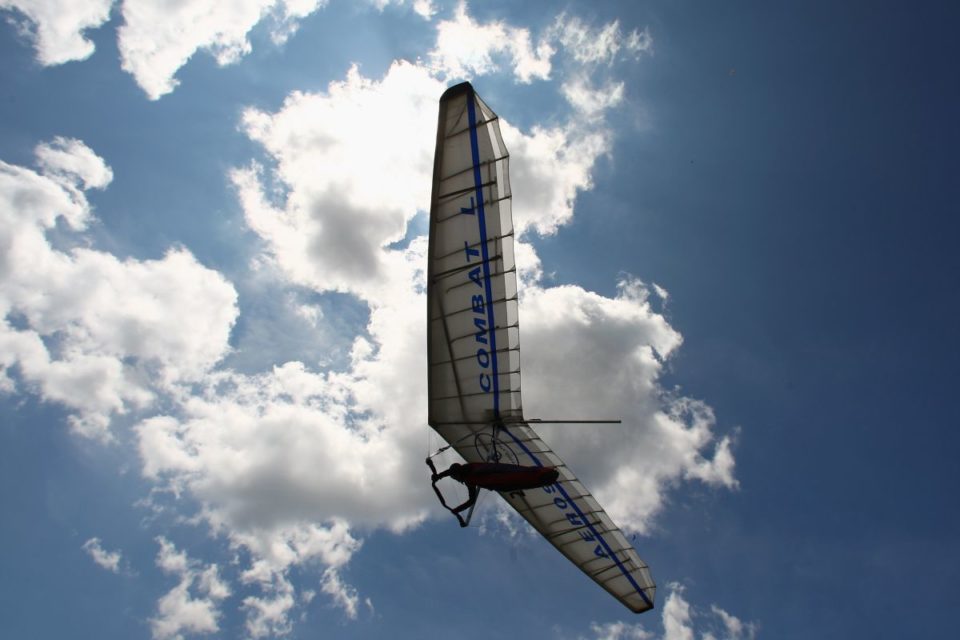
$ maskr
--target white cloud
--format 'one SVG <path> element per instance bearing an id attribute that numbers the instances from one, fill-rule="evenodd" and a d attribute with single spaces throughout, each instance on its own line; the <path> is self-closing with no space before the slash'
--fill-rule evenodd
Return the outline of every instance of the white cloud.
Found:
<path id="1" fill-rule="evenodd" d="M 159 600 L 155 617 L 150 620 L 152 634 L 155 640 L 182 639 L 185 633 L 198 634 L 214 633 L 219 630 L 218 620 L 220 616 L 219 603 L 231 594 L 227 584 L 220 579 L 217 565 L 213 564 L 204 566 L 188 557 L 186 553 L 178 550 L 173 543 L 160 536 L 157 540 L 160 546 L 156 562 L 163 572 L 179 578 L 179 583 Z"/>
<path id="2" fill-rule="evenodd" d="M 272 527 L 258 527 L 256 523 L 240 524 L 219 520 L 218 528 L 229 531 L 232 545 L 245 549 L 252 558 L 251 566 L 242 574 L 243 583 L 259 585 L 263 595 L 245 597 L 243 605 L 247 612 L 247 628 L 252 637 L 283 635 L 291 628 L 290 614 L 296 604 L 296 591 L 289 577 L 290 567 L 317 562 L 324 567 L 320 588 L 352 618 L 356 615 L 357 592 L 340 579 L 339 571 L 362 545 L 350 533 L 348 524 L 342 520 L 334 520 L 323 526 L 310 522 Z M 308 603 L 312 597 L 305 596 L 311 590 L 305 590 L 300 599 L 302 603 Z M 217 520 L 216 514 L 210 516 Z"/>
<path id="3" fill-rule="evenodd" d="M 172 249 L 160 260 L 120 260 L 113 255 L 81 246 L 62 250 L 54 247 L 47 236 L 61 221 L 74 242 L 85 242 L 81 233 L 93 218 L 84 190 L 105 187 L 113 174 L 100 157 L 80 141 L 61 138 L 37 146 L 38 172 L 0 162 L 0 330 L 0 379 L 6 392 L 15 390 L 15 382 L 7 373 L 16 364 L 20 379 L 44 397 L 78 411 L 71 421 L 80 432 L 107 438 L 111 416 L 150 405 L 157 391 L 156 385 L 197 379 L 227 353 L 229 333 L 236 316 L 236 292 L 220 275 L 201 266 L 186 249 Z"/>
<path id="4" fill-rule="evenodd" d="M 240 194 L 248 225 L 266 241 L 274 260 L 292 281 L 318 289 L 359 293 L 365 299 L 377 298 L 396 286 L 392 273 L 406 270 L 398 253 L 385 251 L 383 247 L 404 237 L 406 223 L 428 202 L 436 121 L 436 99 L 444 87 L 421 67 L 397 61 L 380 83 L 365 78 L 353 67 L 344 81 L 332 83 L 325 94 L 292 93 L 276 115 L 249 109 L 242 118 L 245 131 L 271 154 L 278 164 L 271 178 L 289 187 L 285 202 L 272 202 L 263 183 L 263 170 L 255 167 L 233 172 L 233 179 Z"/>
<path id="5" fill-rule="evenodd" d="M 249 596 L 244 599 L 243 606 L 247 613 L 246 629 L 252 639 L 273 636 L 277 637 L 286 635 L 292 630 L 292 624 L 289 618 L 289 614 L 295 604 L 293 586 L 287 579 L 279 579 L 277 584 L 273 586 L 269 595 L 263 597 Z"/>
<path id="6" fill-rule="evenodd" d="M 426 20 L 431 20 L 433 16 L 437 13 L 437 9 L 432 0 L 415 0 L 411 3 L 407 0 L 371 0 L 372 4 L 381 12 L 389 5 L 394 4 L 399 6 L 403 6 L 408 4 L 412 4 L 412 8 L 415 13 Z"/>
<path id="7" fill-rule="evenodd" d="M 328 0 L 237 0 L 227 3 L 210 0 L 125 0 L 116 3 L 124 23 L 118 28 L 118 45 L 123 69 L 131 74 L 150 99 L 155 100 L 174 90 L 179 83 L 175 75 L 199 50 L 211 54 L 221 66 L 235 63 L 253 49 L 248 37 L 255 26 L 266 20 L 274 43 L 280 46 L 296 32 L 302 19 L 325 6 Z M 94 43 L 84 36 L 84 31 L 101 26 L 109 19 L 114 0 L 0 0 L 0 10 L 11 11 L 6 19 L 16 25 L 19 31 L 34 42 L 38 61 L 46 66 L 88 58 L 95 50 Z M 413 0 L 412 11 L 429 21 L 438 11 L 431 0 Z M 373 0 L 373 4 L 381 10 L 393 1 L 403 5 L 407 0 Z M 518 41 L 510 46 L 521 47 L 519 55 L 523 56 L 522 43 Z"/>
<path id="8" fill-rule="evenodd" d="M 556 40 L 562 47 L 565 52 L 578 62 L 585 65 L 612 64 L 622 50 L 636 57 L 644 53 L 651 53 L 653 46 L 652 36 L 647 29 L 640 31 L 636 29 L 625 35 L 620 27 L 619 21 L 615 20 L 597 28 L 592 27 L 576 16 L 569 16 L 565 13 L 558 16 L 548 31 L 550 38 Z"/>
<path id="9" fill-rule="evenodd" d="M 227 4 L 209 0 L 182 2 L 176 0 L 123 0 L 119 9 L 124 22 L 117 31 L 122 68 L 133 75 L 138 84 L 153 101 L 174 90 L 178 83 L 175 75 L 198 50 L 212 54 L 220 66 L 235 63 L 253 49 L 248 37 L 253 28 L 267 19 L 274 44 L 281 45 L 296 32 L 302 19 L 324 7 L 328 0 L 241 0 Z M 535 43 L 529 29 L 497 20 L 482 24 L 469 15 L 466 1 L 457 3 L 452 18 L 438 21 L 436 45 L 428 54 L 433 70 L 447 80 L 484 75 L 497 71 L 501 62 L 508 64 L 516 80 L 522 83 L 550 79 L 553 57 L 559 49 L 581 65 L 611 64 L 622 53 L 638 56 L 652 51 L 653 41 L 648 29 L 623 32 L 617 20 L 595 28 L 576 17 L 561 13 Z M 108 20 L 113 0 L 95 0 L 80 3 L 57 0 L 0 0 L 0 8 L 18 12 L 20 29 L 35 41 L 39 62 L 48 65 L 83 59 L 92 54 L 95 45 L 82 35 L 85 29 L 98 27 Z M 602 95 L 599 90 L 588 95 L 581 86 L 564 87 L 564 93 L 575 107 L 595 105 Z M 412 11 L 429 21 L 439 12 L 432 0 L 412 0 Z M 407 4 L 407 0 L 372 0 L 372 4 L 381 11 L 389 4 Z"/>
<path id="10" fill-rule="evenodd" d="M 432 0 L 414 0 L 413 8 L 416 13 L 425 19 L 430 20 L 437 12 L 436 6 L 433 4 Z"/>
<path id="11" fill-rule="evenodd" d="M 482 493 L 477 503 L 477 512 L 471 524 L 476 526 L 480 535 L 489 535 L 505 537 L 512 540 L 536 539 L 540 534 L 528 523 L 519 516 L 506 502 L 499 500 L 489 500 L 485 501 Z M 467 498 L 464 490 L 457 500 L 450 500 L 451 503 L 461 502 Z"/>
<path id="12" fill-rule="evenodd" d="M 172 91 L 179 83 L 173 76 L 199 49 L 211 53 L 220 65 L 232 64 L 251 51 L 251 45 L 247 37 L 252 28 L 268 16 L 273 22 L 274 41 L 281 43 L 295 31 L 300 20 L 325 5 L 325 0 L 237 0 L 227 3 L 210 0 L 194 0 L 190 2 L 175 0 L 124 0 L 122 8 L 124 23 L 119 30 L 118 37 L 123 69 L 131 73 L 150 98 L 155 100 Z"/>
<path id="13" fill-rule="evenodd" d="M 635 56 L 638 56 L 645 53 L 648 54 L 653 54 L 653 39 L 648 27 L 641 31 L 636 29 L 630 32 L 626 37 L 624 43 L 624 48 Z"/>
<path id="14" fill-rule="evenodd" d="M 334 83 L 325 94 L 293 94 L 276 115 L 253 110 L 244 115 L 245 128 L 277 161 L 271 176 L 262 167 L 233 173 L 250 227 L 260 235 L 273 262 L 294 283 L 322 290 L 331 289 L 355 293 L 371 307 L 369 331 L 379 351 L 359 358 L 350 385 L 358 411 L 372 409 L 393 429 L 423 411 L 425 389 L 404 373 L 419 364 L 419 342 L 423 336 L 422 302 L 417 291 L 424 258 L 423 238 L 402 252 L 385 248 L 405 233 L 405 225 L 417 211 L 427 208 L 432 160 L 436 99 L 444 88 L 423 67 L 397 62 L 380 82 L 368 80 L 352 68 L 344 82 Z M 590 170 L 595 159 L 606 150 L 604 135 L 597 134 L 576 139 L 568 128 L 538 129 L 528 136 L 504 122 L 504 136 L 511 149 L 514 183 L 524 185 L 524 195 L 517 194 L 517 227 L 551 232 L 570 219 L 577 191 L 590 187 Z M 267 196 L 271 180 L 283 185 L 284 201 L 273 203 Z M 539 262 L 530 245 L 521 244 L 520 258 L 534 266 Z M 357 440 L 355 446 L 369 449 L 378 439 Z M 396 412 L 397 422 L 390 419 L 399 397 L 406 410 Z M 390 133 L 397 121 L 406 123 L 399 135 Z M 350 248 L 345 259 L 336 242 Z M 536 268 L 527 277 L 536 278 Z"/>
<path id="15" fill-rule="evenodd" d="M 272 261 L 295 283 L 317 289 L 355 293 L 367 301 L 382 300 L 408 285 L 410 267 L 401 253 L 383 248 L 403 237 L 413 214 L 428 207 L 436 124 L 436 100 L 445 87 L 423 66 L 397 61 L 380 81 L 369 80 L 352 67 L 344 81 L 332 83 L 326 92 L 316 94 L 292 93 L 277 114 L 248 109 L 242 121 L 248 136 L 261 143 L 277 163 L 272 173 L 256 165 L 232 172 L 248 225 L 264 240 Z M 511 152 L 512 179 L 523 188 L 515 189 L 515 223 L 520 233 L 528 229 L 551 234 L 571 219 L 577 192 L 591 188 L 591 170 L 598 158 L 610 151 L 610 136 L 600 128 L 587 128 L 571 123 L 550 128 L 536 127 L 528 135 L 502 120 L 503 137 Z M 536 266 L 535 253 L 520 252 L 522 269 Z M 282 183 L 281 198 L 271 197 L 270 182 Z"/>
<path id="16" fill-rule="evenodd" d="M 681 344 L 682 338 L 649 303 L 647 286 L 633 279 L 621 283 L 618 296 L 612 299 L 572 286 L 545 288 L 529 287 L 522 293 L 520 314 L 523 355 L 525 413 L 531 417 L 571 419 L 582 418 L 623 418 L 624 424 L 587 430 L 564 427 L 542 427 L 546 439 L 593 491 L 617 523 L 637 531 L 647 532 L 654 517 L 663 506 L 667 489 L 682 478 L 697 479 L 715 486 L 735 487 L 729 438 L 715 442 L 713 413 L 705 403 L 664 392 L 658 383 L 663 364 Z M 713 456 L 704 451 L 713 445 Z"/>
<path id="17" fill-rule="evenodd" d="M 287 574 L 292 566 L 315 563 L 324 568 L 321 588 L 352 617 L 356 615 L 357 592 L 341 581 L 338 571 L 361 546 L 346 524 L 378 524 L 418 503 L 414 483 L 398 486 L 390 437 L 366 436 L 347 422 L 348 400 L 344 386 L 334 375 L 308 373 L 300 363 L 289 363 L 257 378 L 224 373 L 211 385 L 205 398 L 191 398 L 183 408 L 191 418 L 182 422 L 172 417 L 152 417 L 137 427 L 145 474 L 159 481 L 168 481 L 176 492 L 185 491 L 202 503 L 202 517 L 233 546 L 245 550 L 251 561 L 241 578 L 245 583 L 258 586 L 262 594 L 244 599 L 248 632 L 254 637 L 282 634 L 289 629 L 289 615 L 296 603 L 296 591 Z"/>
<path id="18" fill-rule="evenodd" d="M 602 115 L 604 111 L 620 104 L 623 99 L 625 84 L 621 82 L 615 82 L 609 81 L 599 88 L 594 87 L 586 75 L 578 75 L 563 83 L 562 92 L 567 101 L 580 113 L 588 119 L 594 119 Z"/>
<path id="19" fill-rule="evenodd" d="M 486 75 L 498 71 L 502 63 L 508 63 L 515 79 L 522 83 L 550 79 L 554 66 L 552 60 L 558 52 L 573 60 L 579 68 L 595 74 L 597 65 L 610 65 L 625 55 L 636 58 L 645 53 L 652 53 L 653 39 L 648 29 L 623 32 L 617 20 L 595 28 L 576 17 L 562 13 L 545 29 L 534 47 L 530 29 L 511 25 L 503 21 L 479 22 L 469 15 L 466 1 L 461 1 L 455 7 L 453 18 L 437 22 L 437 41 L 429 56 L 433 70 L 448 81 Z M 588 96 L 583 86 L 571 86 L 563 89 L 574 106 L 597 103 L 601 98 L 597 90 Z M 609 83 L 605 89 L 622 92 L 620 83 Z M 617 96 L 607 107 L 619 101 Z"/>
<path id="20" fill-rule="evenodd" d="M 507 57 L 511 63 L 514 76 L 519 82 L 528 83 L 535 79 L 548 79 L 551 71 L 551 58 L 555 51 L 547 41 L 541 40 L 534 49 L 529 29 L 510 26 L 501 21 L 480 24 L 468 15 L 466 2 L 460 1 L 457 6 L 452 20 L 442 20 L 437 25 L 437 42 L 429 56 L 435 71 L 444 74 L 448 81 L 457 78 L 465 78 L 492 73 L 498 68 L 494 57 Z"/>
<path id="21" fill-rule="evenodd" d="M 668 596 L 663 608 L 662 616 L 664 631 L 663 640 L 694 640 L 694 631 L 691 624 L 692 617 L 690 605 L 682 596 L 682 590 L 674 587 Z"/>
<path id="22" fill-rule="evenodd" d="M 274 158 L 273 168 L 252 167 L 232 173 L 249 226 L 262 238 L 268 261 L 294 285 L 348 292 L 365 302 L 371 312 L 365 331 L 358 331 L 350 366 L 344 371 L 317 371 L 293 361 L 254 376 L 225 371 L 209 377 L 203 392 L 187 400 L 175 414 L 147 418 L 137 428 L 145 475 L 201 502 L 204 519 L 252 557 L 247 579 L 261 585 L 264 593 L 245 602 L 251 635 L 275 633 L 286 629 L 297 598 L 286 574 L 290 567 L 316 560 L 324 570 L 320 589 L 354 617 L 361 598 L 336 571 L 360 547 L 350 529 L 381 527 L 402 530 L 420 522 L 435 506 L 423 486 L 425 469 L 422 461 L 426 400 L 424 379 L 409 372 L 421 370 L 425 327 L 423 285 L 426 238 L 417 238 L 403 250 L 387 248 L 405 235 L 407 222 L 428 206 L 437 98 L 444 88 L 424 67 L 396 62 L 380 82 L 364 78 L 356 68 L 322 94 L 292 94 L 276 114 L 248 110 L 243 127 Z M 577 190 L 588 186 L 590 165 L 603 146 L 601 138 L 568 145 L 566 129 L 538 130 L 528 135 L 505 124 L 519 176 L 533 175 L 523 226 L 553 230 L 569 218 Z M 530 278 L 536 278 L 538 258 L 530 245 L 522 245 Z M 336 554 L 310 551 L 303 539 L 327 540 Z M 592 152 L 564 154 L 568 147 Z M 325 314 L 318 322 L 334 321 Z"/>
<path id="23" fill-rule="evenodd" d="M 89 189 L 105 189 L 113 179 L 112 171 L 103 160 L 81 141 L 57 136 L 51 143 L 37 145 L 35 152 L 38 166 L 44 175 L 69 188 L 88 190 Z"/>
<path id="24" fill-rule="evenodd" d="M 664 305 L 668 303 L 670 296 L 668 291 L 660 285 L 653 283 L 652 286 L 656 294 L 661 300 Z"/>
<path id="25" fill-rule="evenodd" d="M 722 609 L 716 605 L 711 605 L 711 612 L 720 619 L 723 625 L 723 632 L 721 637 L 725 640 L 754 640 L 758 631 L 758 624 L 754 622 L 745 622 Z"/>
<path id="26" fill-rule="evenodd" d="M 594 640 L 652 640 L 655 635 L 645 630 L 641 624 L 632 624 L 619 621 L 615 622 L 602 624 L 596 623 L 591 623 L 591 631 L 594 635 Z"/>
<path id="27" fill-rule="evenodd" d="M 602 120 L 603 112 L 622 103 L 624 98 L 625 82 L 614 78 L 611 71 L 614 62 L 629 56 L 635 59 L 644 53 L 652 53 L 653 41 L 648 29 L 624 33 L 617 20 L 595 28 L 576 17 L 562 13 L 543 31 L 534 52 L 530 30 L 511 26 L 503 22 L 478 23 L 468 15 L 466 2 L 459 2 L 453 18 L 437 23 L 437 42 L 430 55 L 433 70 L 444 75 L 447 80 L 490 74 L 498 70 L 498 59 L 510 58 L 514 75 L 519 82 L 530 83 L 533 79 L 548 80 L 554 67 L 551 61 L 556 53 L 561 57 L 561 93 L 578 114 L 577 129 L 582 128 L 584 117 L 589 123 Z"/>
<path id="28" fill-rule="evenodd" d="M 342 374 L 308 372 L 302 364 L 291 362 L 259 376 L 220 375 L 202 398 L 191 398 L 183 408 L 186 417 L 159 416 L 147 419 L 137 427 L 144 472 L 148 477 L 186 487 L 205 504 L 207 518 L 231 531 L 272 531 L 269 539 L 297 538 L 295 557 L 313 548 L 327 565 L 353 546 L 342 540 L 325 551 L 319 536 L 325 529 L 313 531 L 309 545 L 302 540 L 303 532 L 273 530 L 277 523 L 342 521 L 360 525 L 377 526 L 408 515 L 423 507 L 417 483 L 421 466 L 401 455 L 414 437 L 423 435 L 413 424 L 384 428 L 362 416 L 362 407 L 357 407 L 352 386 L 360 386 L 356 378 Z M 274 549 L 267 543 L 255 545 L 259 556 Z M 275 558 L 272 565 L 285 569 L 284 555 Z M 346 533 L 345 524 L 332 529 Z"/>
<path id="29" fill-rule="evenodd" d="M 113 0 L 89 0 L 82 2 L 71 0 L 0 0 L 0 9 L 18 12 L 22 15 L 21 21 L 9 15 L 8 20 L 18 25 L 19 30 L 34 41 L 38 62 L 48 66 L 88 58 L 95 50 L 94 43 L 86 38 L 83 32 L 89 29 L 98 27 L 108 20 Z"/>
<path id="30" fill-rule="evenodd" d="M 355 551 L 350 528 L 410 527 L 434 508 L 423 484 L 422 446 L 426 391 L 423 378 L 409 373 L 421 369 L 424 332 L 423 268 L 426 238 L 417 238 L 404 250 L 388 248 L 405 234 L 408 221 L 428 207 L 437 99 L 444 88 L 423 65 L 397 62 L 380 81 L 364 78 L 355 67 L 321 94 L 293 93 L 277 113 L 250 110 L 243 115 L 244 130 L 268 152 L 273 165 L 236 170 L 233 176 L 249 226 L 261 237 L 268 261 L 294 285 L 353 294 L 369 306 L 369 322 L 355 340 L 352 362 L 344 372 L 317 372 L 300 363 L 288 363 L 255 377 L 223 373 L 205 396 L 192 399 L 181 416 L 146 420 L 138 429 L 146 474 L 186 489 L 204 505 L 204 515 L 250 552 L 267 591 L 247 604 L 257 633 L 283 628 L 296 601 L 284 578 L 287 567 L 307 561 L 295 534 L 310 522 L 339 523 L 346 559 Z M 613 516 L 632 529 L 647 531 L 669 488 L 687 478 L 721 486 L 735 486 L 729 440 L 715 441 L 713 412 L 703 403 L 665 393 L 657 383 L 664 362 L 681 344 L 681 336 L 648 304 L 649 288 L 634 279 L 622 282 L 618 296 L 609 298 L 574 287 L 545 288 L 538 282 L 539 260 L 532 245 L 522 241 L 518 254 L 527 265 L 521 311 L 527 409 L 578 418 L 584 406 L 601 407 L 629 420 L 620 430 L 552 432 L 546 435 L 607 502 Z M 610 149 L 600 118 L 591 128 L 562 125 L 525 132 L 501 121 L 511 158 L 517 228 L 522 231 L 554 232 L 571 219 L 577 194 L 591 187 L 595 161 Z M 326 573 L 323 590 L 354 616 L 359 596 Z M 263 560 L 270 549 L 284 550 L 271 561 Z M 299 523 L 293 530 L 276 528 L 280 522 Z M 251 545 L 250 536 L 274 541 Z"/>
<path id="31" fill-rule="evenodd" d="M 533 230 L 543 235 L 551 235 L 572 220 L 577 193 L 592 188 L 592 172 L 597 159 L 609 153 L 611 146 L 610 134 L 601 127 L 584 127 L 582 122 L 571 121 L 563 125 L 550 127 L 536 126 L 528 134 L 524 134 L 501 118 L 501 128 L 505 143 L 510 153 L 511 181 L 514 201 L 513 208 L 514 223 L 519 235 Z"/>
<path id="32" fill-rule="evenodd" d="M 321 587 L 324 593 L 328 594 L 337 605 L 341 607 L 350 619 L 356 619 L 359 601 L 359 597 L 356 590 L 342 581 L 339 574 L 335 568 L 329 568 L 324 571 Z"/>
<path id="33" fill-rule="evenodd" d="M 632 624 L 621 621 L 601 624 L 595 622 L 591 624 L 592 640 L 684 640 L 693 640 L 698 636 L 703 640 L 753 640 L 756 636 L 758 625 L 752 622 L 745 623 L 716 605 L 711 605 L 709 611 L 702 611 L 692 606 L 684 597 L 685 588 L 675 582 L 667 585 L 669 593 L 662 607 L 661 620 L 663 633 L 659 636 L 648 630 L 641 624 Z"/>
<path id="34" fill-rule="evenodd" d="M 95 537 L 85 541 L 82 547 L 90 556 L 97 565 L 104 569 L 114 573 L 120 573 L 120 563 L 122 559 L 122 554 L 118 551 L 108 551 L 103 548 L 99 538 Z"/>
<path id="35" fill-rule="evenodd" d="M 652 53 L 654 43 L 648 29 L 634 31 L 624 34 L 617 19 L 597 28 L 583 22 L 580 18 L 563 13 L 557 17 L 553 23 L 545 32 L 545 37 L 555 43 L 566 64 L 562 65 L 566 76 L 561 85 L 561 94 L 580 116 L 588 122 L 602 120 L 606 111 L 623 104 L 626 84 L 616 76 L 614 63 L 627 58 L 637 59 L 644 53 Z"/>
<path id="36" fill-rule="evenodd" d="M 162 537 L 158 537 L 156 540 L 160 546 L 160 550 L 157 556 L 156 564 L 164 573 L 182 576 L 190 573 L 191 560 L 185 551 L 179 551 L 173 543 Z"/>
<path id="37" fill-rule="evenodd" d="M 357 327 L 349 364 L 321 371 L 308 363 L 279 361 L 271 370 L 248 375 L 222 367 L 237 309 L 233 286 L 180 247 L 158 260 L 124 260 L 90 248 L 57 249 L 46 236 L 59 220 L 78 233 L 93 219 L 83 191 L 107 186 L 111 175 L 106 164 L 80 142 L 60 139 L 38 149 L 38 171 L 0 164 L 0 241 L 9 260 L 0 268 L 0 367 L 20 376 L 0 378 L 8 392 L 21 380 L 77 412 L 77 424 L 92 433 L 105 433 L 113 415 L 163 404 L 164 413 L 144 414 L 135 428 L 144 477 L 201 505 L 197 516 L 248 560 L 240 580 L 260 590 L 243 601 L 250 636 L 284 635 L 303 596 L 292 582 L 291 568 L 310 565 L 318 570 L 320 590 L 349 617 L 356 617 L 362 595 L 342 580 L 342 570 L 362 545 L 357 533 L 381 527 L 403 532 L 438 510 L 426 486 L 423 456 L 426 392 L 423 370 L 425 237 L 418 237 L 403 249 L 392 248 L 417 213 L 428 209 L 438 98 L 445 86 L 436 73 L 488 74 L 505 57 L 519 81 L 549 77 L 552 46 L 543 40 L 534 53 L 529 31 L 500 23 L 477 24 L 460 4 L 453 19 L 440 24 L 431 69 L 420 63 L 395 62 L 380 80 L 364 78 L 356 67 L 321 93 L 292 93 L 276 113 L 247 109 L 241 128 L 268 153 L 268 166 L 250 165 L 231 173 L 247 223 L 263 244 L 258 263 L 274 273 L 284 296 L 294 287 L 351 294 L 370 310 L 366 327 Z M 706 404 L 663 391 L 659 373 L 683 339 L 649 303 L 647 285 L 626 279 L 612 298 L 572 286 L 546 287 L 531 235 L 555 233 L 572 219 L 578 194 L 591 188 L 597 161 L 612 149 L 603 114 L 622 99 L 622 84 L 606 84 L 610 94 L 574 79 L 563 85 L 580 116 L 523 130 L 500 121 L 511 158 L 521 275 L 525 400 L 529 415 L 582 417 L 585 406 L 628 420 L 621 429 L 545 431 L 544 436 L 597 493 L 616 520 L 633 529 L 647 532 L 670 488 L 687 479 L 733 488 L 734 459 L 729 438 L 716 439 L 714 414 Z M 215 10 L 203 4 L 189 8 L 127 2 L 124 61 L 153 98 L 174 88 L 173 74 L 197 48 L 210 48 L 226 64 L 248 49 L 246 34 L 273 3 L 246 3 L 229 22 L 210 31 Z M 219 603 L 230 593 L 213 565 L 201 566 L 163 539 L 157 564 L 181 581 L 160 600 L 152 625 L 157 639 L 217 630 Z M 292 312 L 319 327 L 335 321 L 334 310 L 325 313 L 287 297 Z M 613 59 L 609 43 L 598 53 L 581 52 L 579 39 L 564 44 L 588 65 Z M 635 626 L 601 628 L 612 637 L 643 637 Z M 192 27 L 178 44 L 170 34 L 187 23 Z M 302 16 L 317 4 L 287 5 Z M 609 37 L 629 49 L 616 24 Z M 154 33 L 146 26 L 166 10 Z"/>
<path id="38" fill-rule="evenodd" d="M 422 449 L 427 395 L 423 377 L 409 374 L 422 369 L 424 331 L 423 268 L 426 240 L 418 237 L 404 250 L 388 248 L 405 234 L 407 223 L 428 205 L 437 98 L 444 88 L 423 66 L 399 62 L 379 82 L 362 77 L 356 68 L 321 94 L 293 93 L 277 113 L 248 110 L 242 122 L 249 136 L 263 145 L 274 164 L 234 171 L 233 176 L 249 226 L 260 236 L 268 262 L 293 285 L 348 292 L 367 304 L 370 314 L 365 331 L 358 330 L 349 367 L 341 371 L 318 371 L 294 361 L 255 376 L 222 371 L 208 380 L 206 391 L 186 401 L 178 414 L 146 419 L 137 429 L 145 474 L 201 501 L 203 517 L 252 558 L 243 580 L 261 585 L 263 595 L 247 599 L 248 630 L 253 636 L 285 631 L 298 600 L 288 573 L 291 567 L 316 561 L 323 568 L 321 589 L 350 616 L 356 615 L 360 594 L 341 581 L 339 570 L 360 547 L 352 529 L 410 528 L 436 509 L 423 485 Z M 607 503 L 613 516 L 632 529 L 647 531 L 669 488 L 686 478 L 721 486 L 735 486 L 729 440 L 715 441 L 713 412 L 703 403 L 665 393 L 657 383 L 664 362 L 681 344 L 681 336 L 649 305 L 646 285 L 626 279 L 613 299 L 573 287 L 544 288 L 538 281 L 539 259 L 531 244 L 519 244 L 527 266 L 522 304 L 526 401 L 529 411 L 579 418 L 584 406 L 601 407 L 629 420 L 621 430 L 555 431 L 545 435 Z M 590 188 L 594 162 L 609 149 L 606 134 L 593 128 L 582 134 L 565 125 L 523 132 L 503 122 L 505 140 L 512 153 L 518 229 L 554 232 L 571 219 L 577 192 Z"/>

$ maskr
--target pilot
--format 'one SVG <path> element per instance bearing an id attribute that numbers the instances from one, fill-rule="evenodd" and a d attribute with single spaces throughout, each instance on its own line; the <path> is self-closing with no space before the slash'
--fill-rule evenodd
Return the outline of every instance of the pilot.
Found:
<path id="1" fill-rule="evenodd" d="M 432 473 L 431 479 L 434 490 L 443 506 L 452 512 L 457 518 L 461 527 L 467 527 L 481 487 L 493 491 L 520 491 L 549 485 L 555 483 L 559 475 L 559 471 L 555 467 L 527 466 L 494 462 L 472 462 L 464 464 L 454 463 L 445 471 L 438 473 L 431 459 L 427 457 L 426 462 Z M 437 485 L 438 481 L 446 477 L 450 477 L 466 486 L 468 490 L 468 499 L 456 507 L 448 507 Z M 460 515 L 464 510 L 470 510 L 466 519 Z"/>

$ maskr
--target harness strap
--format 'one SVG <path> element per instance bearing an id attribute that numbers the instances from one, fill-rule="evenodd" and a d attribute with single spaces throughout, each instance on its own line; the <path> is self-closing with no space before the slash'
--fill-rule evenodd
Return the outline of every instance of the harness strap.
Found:
<path id="1" fill-rule="evenodd" d="M 433 489 L 437 496 L 442 506 L 451 512 L 457 519 L 462 529 L 468 526 L 473 514 L 479 492 L 479 488 L 475 485 L 463 482 L 468 490 L 469 497 L 465 502 L 456 507 L 450 507 L 446 502 L 437 484 L 440 479 L 450 476 L 450 469 L 445 470 L 444 472 L 438 473 L 430 457 L 427 457 L 426 462 L 431 471 L 431 481 Z M 461 512 L 469 508 L 466 519 L 461 516 Z"/>

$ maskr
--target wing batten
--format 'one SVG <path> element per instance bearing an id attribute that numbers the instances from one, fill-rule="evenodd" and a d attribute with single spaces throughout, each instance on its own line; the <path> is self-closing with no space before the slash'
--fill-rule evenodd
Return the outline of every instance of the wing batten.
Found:
<path id="1" fill-rule="evenodd" d="M 556 483 L 537 489 L 500 495 L 566 557 L 634 612 L 652 608 L 655 587 L 646 566 L 594 498 L 524 420 L 522 410 L 517 283 L 509 176 L 509 156 L 499 129 L 499 119 L 466 82 L 448 89 L 441 98 L 430 219 L 429 259 L 427 276 L 429 424 L 468 462 L 502 461 L 520 465 L 557 468 L 559 477 Z"/>
<path id="2" fill-rule="evenodd" d="M 476 128 L 482 126 L 498 121 L 500 117 L 494 117 L 489 119 L 476 122 Z M 448 134 L 448 139 L 471 131 L 471 127 L 468 127 Z"/>
<path id="3" fill-rule="evenodd" d="M 496 180 L 492 180 L 472 187 L 466 188 L 455 191 L 439 196 L 441 199 L 446 198 L 454 198 L 476 190 L 478 187 L 481 188 L 493 186 L 497 184 Z M 478 201 L 482 206 L 486 201 L 481 199 L 483 194 L 479 194 L 478 197 Z M 468 167 L 462 172 L 465 173 L 476 167 Z"/>
<path id="4" fill-rule="evenodd" d="M 481 168 L 490 166 L 502 160 L 506 160 L 509 156 L 503 156 L 481 161 L 480 165 Z M 442 179 L 441 178 L 441 183 L 457 177 L 461 174 L 473 171 L 473 166 L 471 165 L 459 172 L 456 172 Z M 451 194 L 442 194 L 437 197 L 442 198 L 447 197 Z"/>

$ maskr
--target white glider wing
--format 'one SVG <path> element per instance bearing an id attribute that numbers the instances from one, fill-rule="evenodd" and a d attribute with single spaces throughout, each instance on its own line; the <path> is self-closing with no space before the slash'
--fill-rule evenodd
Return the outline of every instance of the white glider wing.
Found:
<path id="1" fill-rule="evenodd" d="M 468 462 L 499 461 L 528 466 L 551 466 L 559 470 L 557 483 L 537 489 L 501 493 L 502 497 L 558 550 L 632 611 L 641 612 L 653 608 L 655 586 L 648 567 L 595 499 L 524 420 L 521 403 L 518 305 L 507 151 L 503 143 L 496 115 L 476 94 L 469 82 L 449 88 L 441 97 L 430 217 L 428 300 L 429 424 Z"/>

